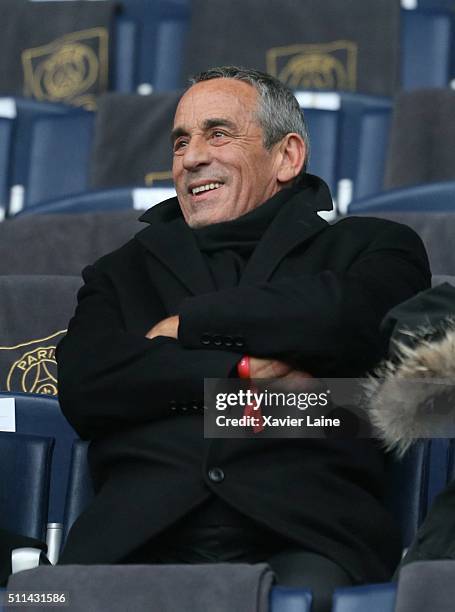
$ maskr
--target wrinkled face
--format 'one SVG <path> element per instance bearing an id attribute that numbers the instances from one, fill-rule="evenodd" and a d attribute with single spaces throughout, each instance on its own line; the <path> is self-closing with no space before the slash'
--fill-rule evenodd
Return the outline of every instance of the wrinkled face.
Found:
<path id="1" fill-rule="evenodd" d="M 242 81 L 220 78 L 194 84 L 183 96 L 176 111 L 173 133 L 173 176 L 179 202 L 186 222 L 192 227 L 199 227 L 236 218 L 255 208 L 275 194 L 281 187 L 277 179 L 278 157 L 278 143 L 269 151 L 263 146 L 263 132 L 255 116 L 259 96 L 254 87 Z"/>

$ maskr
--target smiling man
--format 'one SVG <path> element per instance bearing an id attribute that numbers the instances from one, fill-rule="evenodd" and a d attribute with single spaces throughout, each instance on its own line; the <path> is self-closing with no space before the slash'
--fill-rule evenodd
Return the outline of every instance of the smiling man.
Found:
<path id="1" fill-rule="evenodd" d="M 430 285 L 430 272 L 421 240 L 408 228 L 386 221 L 350 217 L 330 226 L 316 213 L 333 207 L 325 182 L 305 172 L 309 143 L 302 114 L 295 97 L 276 78 L 254 71 L 225 66 L 197 76 L 178 104 L 172 135 L 174 154 L 173 175 L 178 196 L 149 210 L 140 218 L 149 225 L 124 246 L 86 269 L 76 313 L 58 350 L 60 400 L 64 413 L 83 438 L 91 439 L 89 455 L 97 496 L 71 530 L 61 562 L 67 563 L 141 563 L 270 562 L 280 584 L 313 588 L 317 612 L 330 609 L 331 590 L 338 586 L 389 579 L 400 554 L 399 533 L 381 502 L 384 480 L 384 456 L 372 440 L 284 439 L 203 439 L 203 379 L 237 376 L 239 362 L 249 357 L 249 375 L 254 378 L 355 377 L 374 366 L 384 353 L 384 341 L 379 332 L 379 323 L 390 308 Z"/>

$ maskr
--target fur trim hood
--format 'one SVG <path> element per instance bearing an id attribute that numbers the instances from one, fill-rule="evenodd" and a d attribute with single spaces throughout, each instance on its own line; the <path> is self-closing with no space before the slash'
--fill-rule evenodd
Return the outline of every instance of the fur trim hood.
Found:
<path id="1" fill-rule="evenodd" d="M 438 437 L 455 437 L 455 319 L 451 317 L 444 320 L 441 325 L 434 327 L 424 327 L 414 331 L 400 331 L 410 342 L 396 341 L 394 357 L 382 363 L 366 383 L 366 403 L 370 420 L 387 449 L 396 451 L 399 456 L 403 455 L 417 438 Z"/>

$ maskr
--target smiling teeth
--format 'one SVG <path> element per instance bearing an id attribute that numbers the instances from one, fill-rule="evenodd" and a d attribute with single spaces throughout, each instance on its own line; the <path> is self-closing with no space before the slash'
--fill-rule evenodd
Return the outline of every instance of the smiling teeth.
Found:
<path id="1" fill-rule="evenodd" d="M 192 194 L 194 195 L 201 192 L 206 191 L 213 190 L 219 188 L 222 184 L 215 182 L 217 183 L 212 183 L 200 186 L 192 189 Z"/>

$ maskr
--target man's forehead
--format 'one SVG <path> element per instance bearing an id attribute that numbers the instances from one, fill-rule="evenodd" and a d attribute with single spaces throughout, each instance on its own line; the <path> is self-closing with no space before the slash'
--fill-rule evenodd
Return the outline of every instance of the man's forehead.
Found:
<path id="1" fill-rule="evenodd" d="M 220 78 L 197 83 L 189 88 L 180 99 L 174 119 L 174 127 L 184 127 L 184 123 L 195 123 L 202 124 L 214 118 L 224 119 L 236 124 L 251 120 L 253 114 L 257 109 L 257 90 L 249 84 L 235 79 L 225 79 Z"/>

